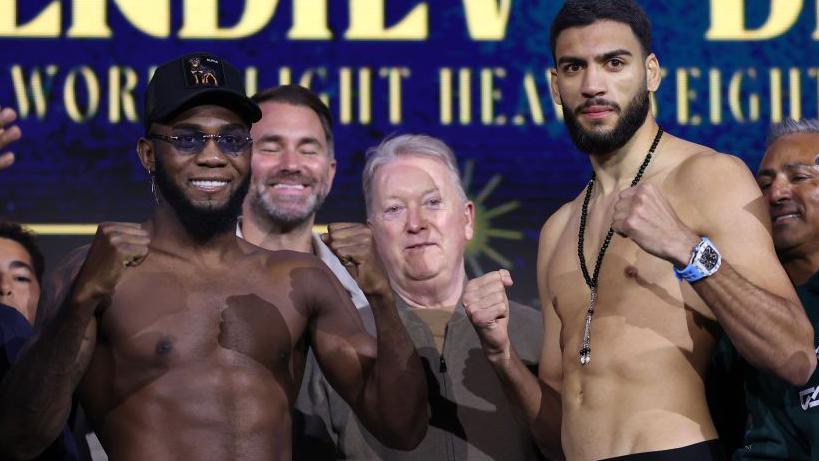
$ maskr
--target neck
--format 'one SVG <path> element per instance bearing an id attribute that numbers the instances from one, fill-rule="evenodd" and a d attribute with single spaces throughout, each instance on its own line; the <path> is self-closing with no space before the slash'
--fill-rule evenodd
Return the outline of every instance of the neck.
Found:
<path id="1" fill-rule="evenodd" d="M 635 133 L 624 146 L 609 153 L 590 156 L 591 164 L 596 176 L 595 180 L 596 186 L 606 195 L 612 192 L 617 192 L 630 185 L 646 155 L 657 133 L 659 127 L 654 118 L 649 114 L 643 124 Z"/>
<path id="2" fill-rule="evenodd" d="M 256 212 L 248 205 L 246 200 L 242 213 L 241 228 L 244 239 L 253 244 L 271 251 L 286 250 L 308 253 L 313 253 L 312 238 L 312 229 L 314 224 L 315 214 L 311 216 L 303 222 L 293 226 L 286 226 L 276 222 Z"/>
<path id="3" fill-rule="evenodd" d="M 162 201 L 156 208 L 152 218 L 144 225 L 151 237 L 151 246 L 168 253 L 208 263 L 218 264 L 221 260 L 226 251 L 235 247 L 236 239 L 233 228 L 212 236 L 206 240 L 199 240 L 193 237 L 186 229 L 180 220 L 175 210 L 170 207 L 166 201 Z"/>
<path id="4" fill-rule="evenodd" d="M 798 286 L 803 284 L 809 280 L 819 269 L 819 253 L 805 255 L 791 256 L 780 255 L 780 259 L 785 270 L 794 286 Z"/>
<path id="5" fill-rule="evenodd" d="M 466 277 L 462 263 L 459 271 L 454 271 L 455 275 L 451 277 L 436 277 L 432 279 L 419 281 L 410 280 L 399 281 L 391 277 L 390 282 L 396 293 L 413 308 L 424 309 L 441 309 L 452 311 L 460 300 L 464 288 Z"/>

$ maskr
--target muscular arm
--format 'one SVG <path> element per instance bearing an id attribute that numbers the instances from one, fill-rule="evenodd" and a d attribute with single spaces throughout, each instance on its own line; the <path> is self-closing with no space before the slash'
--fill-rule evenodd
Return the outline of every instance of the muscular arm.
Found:
<path id="1" fill-rule="evenodd" d="M 703 235 L 713 241 L 721 253 L 723 261 L 718 273 L 689 285 L 711 310 L 740 353 L 754 366 L 771 372 L 794 384 L 801 384 L 807 381 L 816 366 L 816 358 L 813 349 L 813 330 L 786 274 L 777 260 L 772 243 L 769 220 L 761 194 L 750 173 L 738 158 L 713 153 L 695 155 L 683 162 L 664 188 L 669 200 L 653 185 L 645 184 L 621 193 L 621 199 L 615 206 L 614 229 L 630 238 L 646 251 L 683 268 L 688 264 L 693 247 Z"/>
<path id="2" fill-rule="evenodd" d="M 812 346 L 813 330 L 798 300 L 787 295 L 777 295 L 748 280 L 736 271 L 729 262 L 724 260 L 721 269 L 713 276 L 691 285 L 714 312 L 726 333 L 742 356 L 753 366 L 774 373 L 794 385 L 801 385 L 808 381 L 816 366 L 816 356 Z"/>
<path id="3" fill-rule="evenodd" d="M 96 344 L 97 325 L 94 313 L 97 308 L 107 302 L 125 268 L 124 263 L 139 264 L 148 252 L 149 236 L 139 225 L 128 223 L 102 223 L 88 252 L 75 250 L 57 272 L 55 280 L 60 286 L 48 292 L 58 292 L 56 299 L 62 300 L 59 310 L 54 320 L 43 327 L 41 333 L 29 343 L 0 385 L 0 446 L 0 450 L 18 458 L 30 459 L 48 447 L 58 436 L 71 409 L 71 397 L 88 366 Z"/>
<path id="4" fill-rule="evenodd" d="M 60 434 L 70 411 L 72 395 L 90 360 L 96 339 L 96 323 L 92 314 L 96 303 L 89 299 L 84 300 L 72 295 L 66 296 L 62 287 L 71 288 L 71 282 L 79 267 L 85 252 L 75 252 L 55 274 L 46 293 L 56 293 L 57 297 L 49 299 L 40 308 L 46 308 L 50 302 L 58 303 L 64 298 L 59 312 L 54 320 L 45 325 L 38 335 L 32 338 L 0 385 L 0 452 L 3 458 L 30 459 L 38 455 L 50 445 Z"/>
<path id="5" fill-rule="evenodd" d="M 816 367 L 816 357 L 813 347 L 813 329 L 784 270 L 777 259 L 771 238 L 770 221 L 761 193 L 751 174 L 739 160 L 732 157 L 721 156 L 716 158 L 709 158 L 680 172 L 688 179 L 705 169 L 717 170 L 721 179 L 714 184 L 716 190 L 701 199 L 704 221 L 696 232 L 712 239 L 723 256 L 722 266 L 714 275 L 693 283 L 692 287 L 713 311 L 722 327 L 740 353 L 752 366 L 772 372 L 795 385 L 805 384 Z M 691 250 L 689 247 L 685 260 L 682 265 L 687 264 Z"/>
<path id="6" fill-rule="evenodd" d="M 377 356 L 375 362 L 366 377 L 364 393 L 364 405 L 355 412 L 360 416 L 365 412 L 372 413 L 365 418 L 372 420 L 371 428 L 380 428 L 384 424 L 382 440 L 394 440 L 393 446 L 410 450 L 419 444 L 427 429 L 427 387 L 425 374 L 414 345 L 399 317 L 393 292 L 388 289 L 381 294 L 367 294 L 367 298 L 373 311 L 377 335 Z"/>
<path id="7" fill-rule="evenodd" d="M 332 385 L 348 403 L 370 432 L 390 448 L 411 449 L 421 442 L 427 426 L 427 400 L 425 375 L 413 344 L 398 315 L 392 293 L 389 289 L 365 291 L 373 312 L 377 333 L 377 340 L 366 333 L 359 317 L 347 294 L 326 267 L 322 266 L 321 278 L 310 285 L 312 294 L 316 297 L 317 313 L 312 330 L 316 356 L 323 371 Z"/>

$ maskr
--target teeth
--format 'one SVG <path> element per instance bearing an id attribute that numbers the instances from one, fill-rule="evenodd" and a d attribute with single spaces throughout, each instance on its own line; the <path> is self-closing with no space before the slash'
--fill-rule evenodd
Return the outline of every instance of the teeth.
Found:
<path id="1" fill-rule="evenodd" d="M 285 184 L 279 183 L 274 186 L 274 188 L 288 189 L 295 190 L 302 190 L 306 187 L 300 184 Z"/>
<path id="2" fill-rule="evenodd" d="M 196 187 L 209 189 L 221 187 L 227 184 L 227 181 L 219 180 L 194 180 L 190 182 Z"/>
<path id="3" fill-rule="evenodd" d="M 791 213 L 793 214 L 788 214 L 776 217 L 775 220 L 776 222 L 790 218 L 796 218 L 799 216 L 798 213 Z"/>

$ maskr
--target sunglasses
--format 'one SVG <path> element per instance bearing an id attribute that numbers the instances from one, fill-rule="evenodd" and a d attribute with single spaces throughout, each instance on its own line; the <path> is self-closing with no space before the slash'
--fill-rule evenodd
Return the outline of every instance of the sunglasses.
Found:
<path id="1" fill-rule="evenodd" d="M 253 141 L 251 137 L 245 133 L 206 134 L 199 132 L 188 132 L 184 133 L 178 133 L 167 136 L 155 133 L 149 133 L 146 137 L 149 139 L 154 139 L 164 141 L 169 143 L 180 153 L 187 155 L 191 155 L 201 153 L 209 139 L 213 140 L 219 150 L 224 154 L 229 156 L 236 157 L 241 155 L 248 151 Z"/>

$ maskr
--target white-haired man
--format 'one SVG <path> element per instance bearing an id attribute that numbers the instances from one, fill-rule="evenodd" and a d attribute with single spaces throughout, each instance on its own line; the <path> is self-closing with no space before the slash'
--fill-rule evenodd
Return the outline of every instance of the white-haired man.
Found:
<path id="1" fill-rule="evenodd" d="M 443 141 L 424 135 L 403 135 L 388 139 L 369 151 L 363 175 L 363 183 L 369 227 L 393 289 L 396 293 L 399 314 L 417 349 L 426 370 L 430 403 L 429 429 L 421 444 L 411 452 L 387 449 L 364 429 L 346 405 L 318 375 L 308 382 L 308 397 L 311 401 L 313 410 L 325 423 L 324 427 L 308 429 L 308 435 L 315 438 L 328 437 L 334 441 L 337 459 L 441 460 L 540 459 L 526 427 L 517 420 L 489 363 L 482 353 L 478 337 L 465 315 L 461 298 L 467 278 L 464 266 L 464 250 L 474 231 L 474 206 L 464 193 L 453 152 Z M 542 331 L 539 314 L 529 307 L 511 303 L 514 318 L 510 323 L 510 335 L 525 364 L 535 369 L 541 345 Z M 367 324 L 373 320 L 367 308 L 359 311 Z"/>

